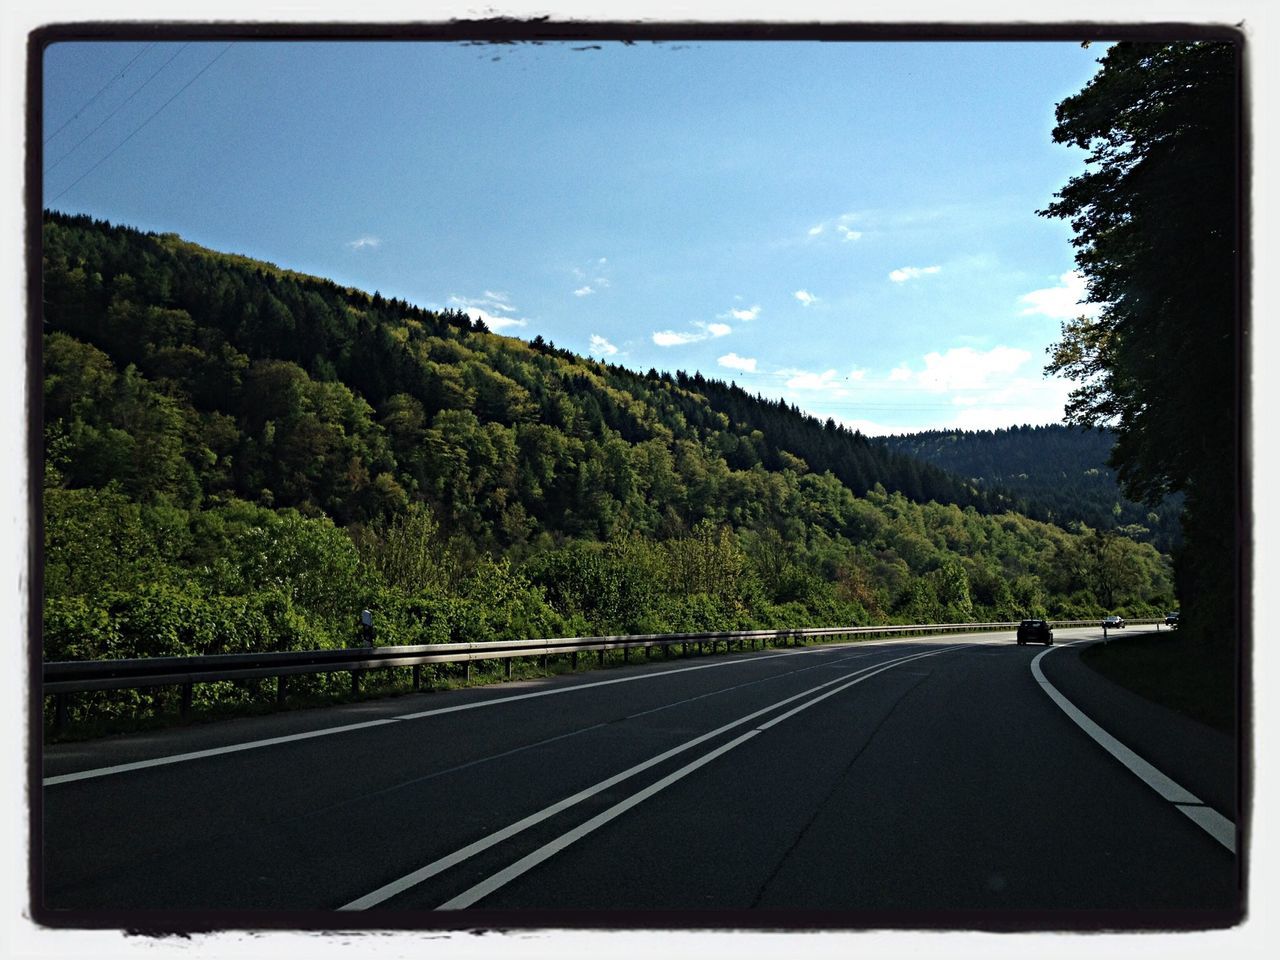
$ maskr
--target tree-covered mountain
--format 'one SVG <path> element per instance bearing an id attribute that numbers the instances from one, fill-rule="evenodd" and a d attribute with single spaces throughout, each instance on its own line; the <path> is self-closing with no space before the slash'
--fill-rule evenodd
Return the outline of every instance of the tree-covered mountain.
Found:
<path id="1" fill-rule="evenodd" d="M 793 408 L 696 375 L 641 373 L 579 357 L 552 344 L 495 335 L 457 311 L 433 312 L 183 241 L 51 212 L 43 236 L 44 632 L 47 659 L 219 652 L 346 645 L 361 607 L 375 610 L 381 643 L 577 634 L 1010 618 L 1035 613 L 1066 617 L 1154 612 L 1172 602 L 1166 563 L 1151 546 L 1096 530 L 1069 531 L 1010 512 L 990 491 Z M 206 696 L 240 696 L 213 684 Z"/>
<path id="2" fill-rule="evenodd" d="M 977 431 L 929 431 L 876 438 L 887 449 L 920 458 L 970 483 L 979 490 L 997 491 L 1014 499 L 1013 508 L 1029 517 L 1063 525 L 1082 523 L 1099 530 L 1119 530 L 1168 554 L 1180 543 L 1182 496 L 1170 496 L 1156 506 L 1138 504 L 1124 497 L 1114 471 L 1106 464 L 1116 440 L 1114 433 L 1104 428 L 1088 429 L 1064 425 L 1022 426 L 1005 429 Z"/>
<path id="3" fill-rule="evenodd" d="M 161 493 L 187 505 L 214 494 L 231 494 L 268 505 L 323 511 L 342 523 L 388 518 L 412 499 L 432 500 L 444 524 L 503 549 L 541 533 L 610 535 L 618 523 L 648 533 L 688 526 L 702 506 L 684 497 L 670 516 L 654 517 L 638 506 L 629 480 L 585 474 L 578 467 L 617 443 L 692 455 L 690 444 L 733 470 L 781 471 L 802 458 L 811 472 L 830 471 L 858 496 L 877 483 L 921 503 L 933 499 L 989 511 L 998 501 L 932 467 L 878 448 L 859 435 L 698 375 L 641 375 L 621 367 L 597 364 L 535 339 L 532 343 L 491 335 L 461 312 L 431 312 L 259 263 L 201 250 L 172 235 L 157 236 L 53 214 L 46 233 L 45 324 L 78 340 L 52 340 L 46 365 L 63 380 L 47 399 L 47 421 L 72 424 L 72 406 L 108 402 L 88 394 L 103 384 L 74 378 L 108 359 L 120 369 L 135 368 L 112 401 L 121 405 L 146 382 L 174 402 L 151 412 L 154 428 L 168 439 L 161 450 L 99 443 L 99 436 L 68 438 L 79 454 L 61 465 L 73 485 L 117 479 L 141 500 Z"/>

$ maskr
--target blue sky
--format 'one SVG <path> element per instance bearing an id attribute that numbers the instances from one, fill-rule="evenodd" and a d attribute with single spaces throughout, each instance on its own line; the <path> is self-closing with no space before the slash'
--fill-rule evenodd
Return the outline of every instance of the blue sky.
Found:
<path id="1" fill-rule="evenodd" d="M 529 44 L 496 46 L 435 43 L 221 43 L 108 43 L 54 44 L 45 56 L 45 204 L 267 260 L 427 307 L 465 308 L 505 335 L 551 339 L 559 346 L 641 370 L 698 370 L 874 434 L 933 428 L 984 428 L 1059 421 L 1068 387 L 1041 372 L 1062 320 L 1081 312 L 1067 225 L 1035 215 L 1084 163 L 1083 151 L 1051 143 L 1054 105 L 1086 84 L 1103 49 L 1066 42 Z"/>

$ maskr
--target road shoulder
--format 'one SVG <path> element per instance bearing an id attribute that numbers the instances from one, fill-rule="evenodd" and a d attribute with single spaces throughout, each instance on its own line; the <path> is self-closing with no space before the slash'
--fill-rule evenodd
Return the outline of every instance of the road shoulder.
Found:
<path id="1" fill-rule="evenodd" d="M 1046 679 L 1071 703 L 1120 742 L 1232 821 L 1240 824 L 1240 751 L 1237 739 L 1136 694 L 1107 679 L 1082 662 L 1080 654 L 1088 642 L 1057 647 L 1039 661 Z"/>

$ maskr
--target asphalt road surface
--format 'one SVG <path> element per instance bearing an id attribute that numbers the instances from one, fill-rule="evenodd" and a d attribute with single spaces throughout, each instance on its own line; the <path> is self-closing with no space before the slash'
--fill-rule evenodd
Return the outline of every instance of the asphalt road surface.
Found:
<path id="1" fill-rule="evenodd" d="M 1149 727 L 1145 734 L 1170 780 L 1198 791 L 1192 798 L 1160 791 L 1104 749 L 1049 693 L 1094 684 L 1066 642 L 1098 635 L 1097 629 L 1063 630 L 1054 648 L 1014 645 L 1011 633 L 836 645 L 652 662 L 555 678 L 275 715 L 46 749 L 39 812 L 44 841 L 33 891 L 38 918 L 56 925 L 122 916 L 163 926 L 265 920 L 345 927 L 503 923 L 633 925 L 1032 926 L 1178 927 L 1226 925 L 1244 909 L 1235 831 L 1234 756 L 1215 757 L 1217 773 Z M 1124 739 L 1104 715 L 1091 718 Z"/>

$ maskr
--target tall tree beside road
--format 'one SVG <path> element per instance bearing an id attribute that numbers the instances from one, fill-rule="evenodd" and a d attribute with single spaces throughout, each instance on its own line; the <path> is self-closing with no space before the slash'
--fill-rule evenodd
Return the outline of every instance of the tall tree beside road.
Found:
<path id="1" fill-rule="evenodd" d="M 1177 560 L 1178 587 L 1184 608 L 1184 624 L 1200 637 L 1234 644 L 1240 577 L 1237 533 L 1242 529 L 1239 384 L 1240 238 L 1240 49 L 1229 41 L 1117 44 L 1109 49 L 1097 74 L 1082 91 L 1058 104 L 1053 140 L 1089 150 L 1086 171 L 1070 180 L 1042 215 L 1070 220 L 1077 261 L 1097 313 L 1066 322 L 1046 370 L 1078 381 L 1066 408 L 1069 423 L 1113 427 L 1118 435 L 1110 460 L 1128 497 L 1154 504 L 1173 491 L 1185 492 L 1184 547 Z"/>

